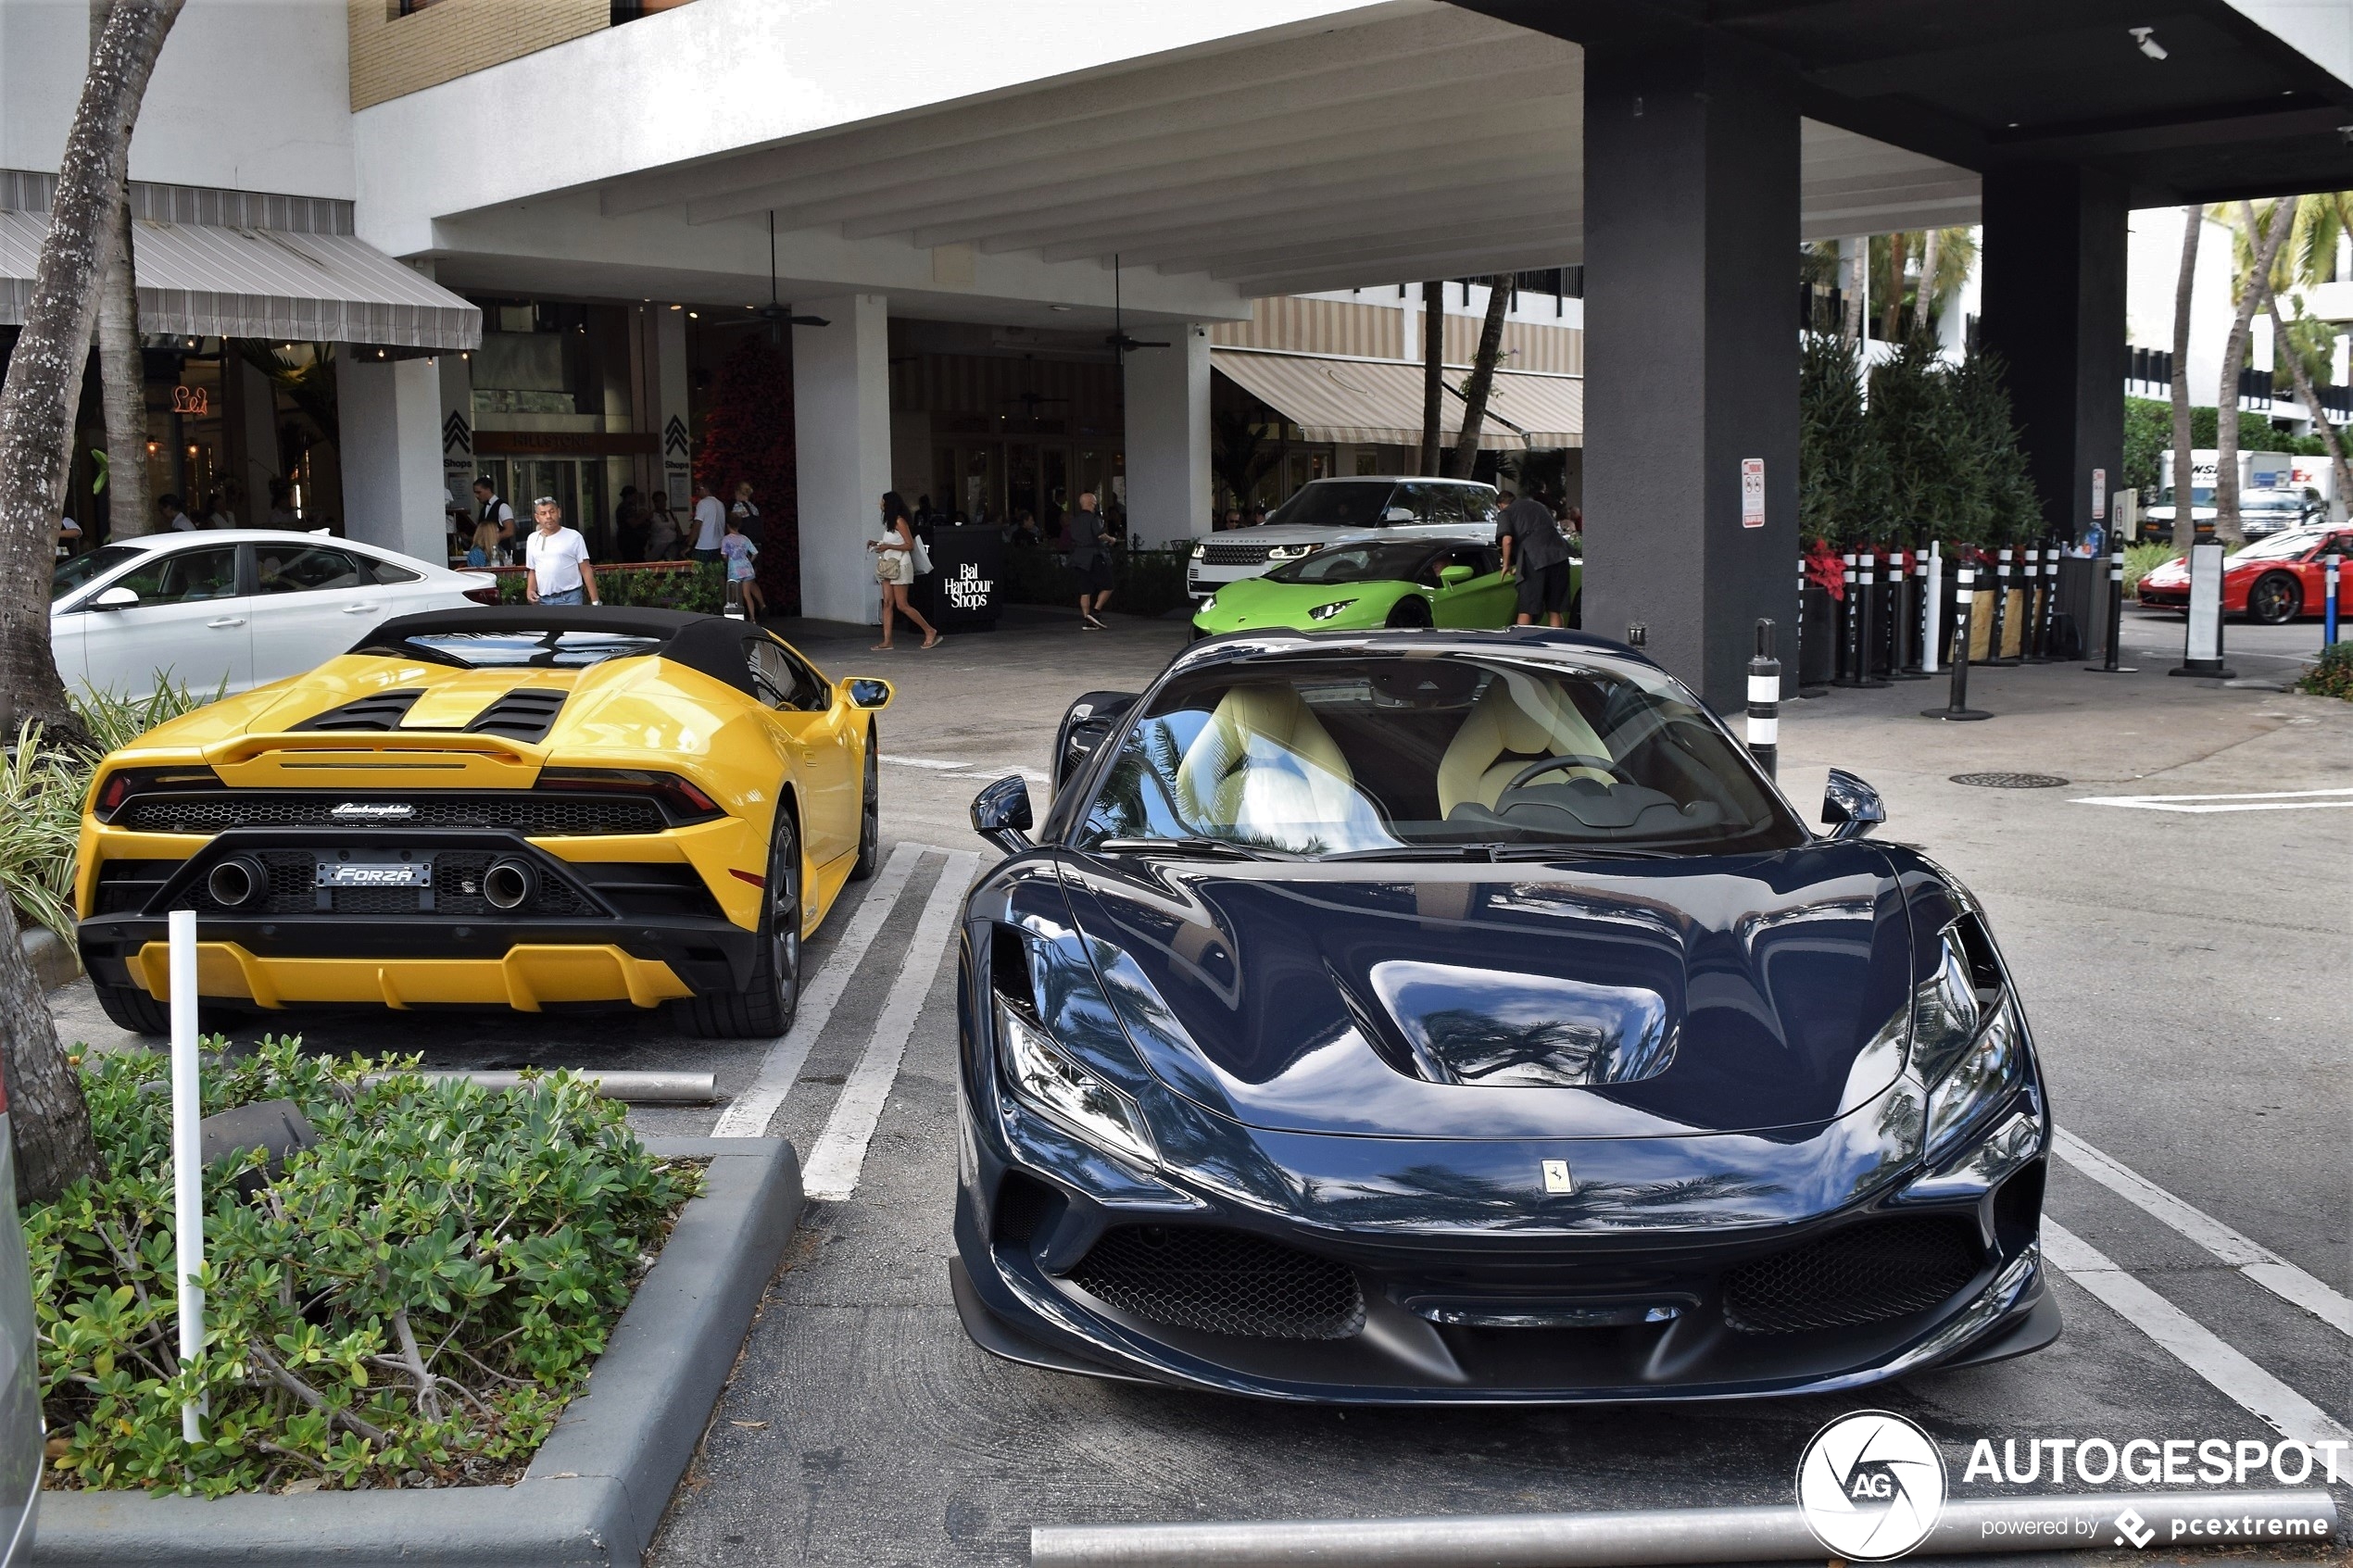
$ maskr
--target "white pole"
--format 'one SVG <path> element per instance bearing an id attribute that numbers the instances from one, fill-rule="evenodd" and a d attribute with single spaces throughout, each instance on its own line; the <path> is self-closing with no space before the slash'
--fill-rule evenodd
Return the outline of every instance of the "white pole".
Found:
<path id="1" fill-rule="evenodd" d="M 1934 674 L 1940 670 L 1941 623 L 1941 592 L 1944 564 L 1939 542 L 1931 541 L 1926 567 L 1926 587 L 1922 629 L 1921 668 L 1926 673 Z"/>
<path id="2" fill-rule="evenodd" d="M 193 909 L 174 909 L 168 915 L 173 1163 L 180 1360 L 184 1366 L 201 1355 L 204 1343 L 204 1297 L 197 1282 L 203 1263 L 203 1217 L 198 1040 L 196 915 Z M 183 1440 L 192 1445 L 200 1442 L 201 1402 L 183 1404 L 182 1418 Z"/>

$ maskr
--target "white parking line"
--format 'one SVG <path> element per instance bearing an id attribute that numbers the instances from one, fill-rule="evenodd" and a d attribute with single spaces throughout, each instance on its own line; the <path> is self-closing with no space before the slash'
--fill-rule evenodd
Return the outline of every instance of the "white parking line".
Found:
<path id="1" fill-rule="evenodd" d="M 2353 1300 L 2240 1233 L 2162 1188 L 2062 1128 L 2057 1132 L 2055 1151 L 2072 1168 L 2114 1192 L 2283 1299 L 2312 1313 L 2347 1336 L 2353 1336 Z"/>
<path id="2" fill-rule="evenodd" d="M 809 1198 L 839 1200 L 849 1198 L 856 1187 L 865 1157 L 917 1021 L 931 990 L 943 950 L 954 935 L 957 915 L 977 866 L 976 852 L 951 853 L 929 897 L 887 998 L 860 1061 L 848 1079 L 803 1169 L 803 1189 Z"/>
<path id="3" fill-rule="evenodd" d="M 817 975 L 805 982 L 792 1027 L 770 1046 L 750 1085 L 722 1112 L 712 1129 L 712 1136 L 761 1136 L 796 1080 L 813 1043 L 822 1034 L 850 979 L 900 897 L 925 847 L 901 841 L 872 884 Z"/>
<path id="4" fill-rule="evenodd" d="M 2070 802 L 2192 814 L 2254 811 L 2353 808 L 2353 788 L 2334 788 L 2304 791 L 2201 795 L 2163 795 L 2072 797 Z"/>
<path id="5" fill-rule="evenodd" d="M 2048 1261 L 2222 1394 L 2285 1436 L 2310 1443 L 2353 1440 L 2352 1432 L 2103 1254 L 2045 1216 L 2042 1241 Z"/>

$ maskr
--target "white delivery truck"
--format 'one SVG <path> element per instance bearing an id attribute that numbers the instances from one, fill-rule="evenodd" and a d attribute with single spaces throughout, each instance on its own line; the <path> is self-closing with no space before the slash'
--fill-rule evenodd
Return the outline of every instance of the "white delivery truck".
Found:
<path id="1" fill-rule="evenodd" d="M 2324 516 L 2334 490 L 2334 477 L 2327 458 L 2299 457 L 2279 452 L 2242 450 L 2238 455 L 2241 519 L 2244 533 L 2252 540 Z M 2191 496 L 2194 522 L 2210 522 L 2215 517 L 2219 451 L 2197 447 L 2191 452 Z M 2174 451 L 2169 447 L 2160 455 L 2160 490 L 2141 514 L 2144 533 L 2170 536 L 2175 521 Z"/>

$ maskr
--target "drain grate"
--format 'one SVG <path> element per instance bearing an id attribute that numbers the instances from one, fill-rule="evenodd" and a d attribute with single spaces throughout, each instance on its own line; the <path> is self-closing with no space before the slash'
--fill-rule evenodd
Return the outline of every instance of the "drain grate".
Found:
<path id="1" fill-rule="evenodd" d="M 2064 777 L 2050 774 L 2007 771 L 1993 771 L 1951 775 L 1951 782 L 1968 786 L 2008 789 L 2032 789 L 2064 787 L 2072 782 Z"/>

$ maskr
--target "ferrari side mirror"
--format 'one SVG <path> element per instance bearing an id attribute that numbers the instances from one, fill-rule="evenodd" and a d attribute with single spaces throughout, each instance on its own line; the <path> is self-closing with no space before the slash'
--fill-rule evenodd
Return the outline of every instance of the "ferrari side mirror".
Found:
<path id="1" fill-rule="evenodd" d="M 846 683 L 848 699 L 851 706 L 864 709 L 879 709 L 887 706 L 893 698 L 893 689 L 887 682 L 877 678 L 851 678 Z"/>
<path id="2" fill-rule="evenodd" d="M 1028 834 L 1034 821 L 1026 780 L 1016 773 L 989 784 L 975 797 L 970 809 L 970 820 L 976 834 L 1010 855 L 1021 853 L 1034 847 Z"/>
<path id="3" fill-rule="evenodd" d="M 1862 838 L 1887 819 L 1883 800 L 1869 784 L 1844 770 L 1831 769 L 1827 783 L 1821 820 L 1832 829 L 1828 836 L 1833 840 Z"/>

